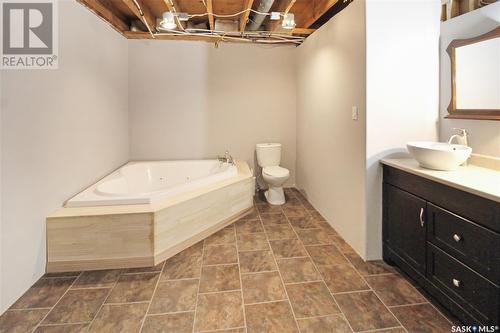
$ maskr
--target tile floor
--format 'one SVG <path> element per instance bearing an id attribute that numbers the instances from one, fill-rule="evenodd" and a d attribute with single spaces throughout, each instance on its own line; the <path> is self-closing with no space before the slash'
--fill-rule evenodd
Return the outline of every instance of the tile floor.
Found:
<path id="1" fill-rule="evenodd" d="M 42 278 L 0 317 L 0 332 L 173 332 L 177 333 L 190 332 L 275 332 L 279 333 L 296 332 L 450 332 L 451 323 L 404 278 L 382 262 L 364 262 L 295 189 L 287 189 L 287 203 L 282 206 L 270 206 L 260 197 L 256 198 L 255 210 L 251 214 L 155 267 L 123 270 L 89 271 L 78 273 L 48 274 Z"/>

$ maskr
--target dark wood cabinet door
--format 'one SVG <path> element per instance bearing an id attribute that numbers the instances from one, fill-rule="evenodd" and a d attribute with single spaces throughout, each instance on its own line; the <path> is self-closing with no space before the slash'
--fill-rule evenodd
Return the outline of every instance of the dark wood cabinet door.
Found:
<path id="1" fill-rule="evenodd" d="M 426 227 L 425 223 L 426 213 L 426 201 L 409 193 L 388 184 L 384 184 L 384 242 L 388 246 L 417 271 L 424 275 L 426 270 Z"/>

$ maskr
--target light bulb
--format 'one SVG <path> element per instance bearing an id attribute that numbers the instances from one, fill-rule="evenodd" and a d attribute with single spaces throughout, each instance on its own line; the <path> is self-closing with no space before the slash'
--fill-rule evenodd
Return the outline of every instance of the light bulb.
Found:
<path id="1" fill-rule="evenodd" d="M 294 14 L 290 13 L 289 13 L 285 15 L 282 22 L 282 27 L 285 29 L 294 29 L 296 25 L 295 22 L 294 18 Z"/>
<path id="2" fill-rule="evenodd" d="M 173 13 L 169 11 L 163 13 L 163 19 L 160 23 L 160 27 L 158 28 L 165 30 L 173 30 L 177 28 L 177 25 L 175 21 L 175 17 Z"/>

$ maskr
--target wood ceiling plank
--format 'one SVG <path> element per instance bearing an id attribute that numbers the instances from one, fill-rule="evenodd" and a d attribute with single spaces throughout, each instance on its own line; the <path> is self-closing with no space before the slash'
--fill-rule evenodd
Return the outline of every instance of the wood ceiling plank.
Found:
<path id="1" fill-rule="evenodd" d="M 245 29 L 250 13 L 250 9 L 251 11 L 254 1 L 255 0 L 245 0 L 245 3 L 244 10 L 246 10 L 240 17 L 239 27 L 239 31 L 241 32 L 245 31 Z"/>
<path id="2" fill-rule="evenodd" d="M 83 5 L 110 24 L 117 31 L 122 34 L 129 29 L 129 25 L 122 19 L 115 15 L 111 9 L 105 6 L 98 0 L 76 0 Z"/>
<path id="3" fill-rule="evenodd" d="M 314 6 L 308 7 L 311 12 L 309 16 L 302 22 L 300 22 L 300 27 L 307 28 L 308 28 L 318 19 L 333 6 L 340 0 L 315 0 L 314 2 Z M 299 23 L 296 24 L 299 25 Z"/>
<path id="4" fill-rule="evenodd" d="M 145 24 L 149 31 L 152 36 L 156 29 L 156 17 L 145 3 L 143 0 L 122 0 L 126 5 L 137 17 L 139 19 Z"/>

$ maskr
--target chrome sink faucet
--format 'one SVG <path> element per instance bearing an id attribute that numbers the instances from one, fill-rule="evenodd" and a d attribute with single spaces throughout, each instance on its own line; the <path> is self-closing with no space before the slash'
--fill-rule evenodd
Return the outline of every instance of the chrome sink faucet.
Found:
<path id="1" fill-rule="evenodd" d="M 456 134 L 452 135 L 448 141 L 448 144 L 452 144 L 453 140 L 456 139 L 457 143 L 458 144 L 466 146 L 469 146 L 468 138 L 469 134 L 468 133 L 465 129 L 461 128 L 453 128 L 454 130 L 459 131 L 459 134 Z M 467 160 L 461 165 L 463 166 L 467 166 L 468 164 L 468 160 Z"/>
<path id="2" fill-rule="evenodd" d="M 448 144 L 452 144 L 453 140 L 456 139 L 457 143 L 458 144 L 462 145 L 469 146 L 468 142 L 468 138 L 469 134 L 468 133 L 465 129 L 459 128 L 453 128 L 454 130 L 459 131 L 459 134 L 452 135 L 448 141 Z"/>

